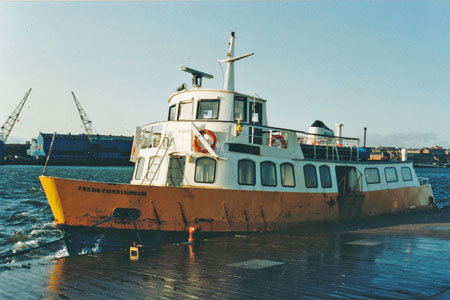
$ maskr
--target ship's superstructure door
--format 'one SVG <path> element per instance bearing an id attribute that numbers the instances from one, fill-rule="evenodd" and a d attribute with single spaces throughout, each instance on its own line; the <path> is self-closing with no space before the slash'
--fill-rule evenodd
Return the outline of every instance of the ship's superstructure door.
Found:
<path id="1" fill-rule="evenodd" d="M 185 165 L 185 161 L 186 157 L 184 156 L 170 156 L 169 160 L 169 164 L 167 176 L 167 186 L 172 187 L 178 187 L 182 186 L 183 182 Z"/>
<path id="2" fill-rule="evenodd" d="M 356 219 L 360 215 L 361 209 L 364 199 L 364 194 L 360 193 L 360 175 L 357 171 L 355 167 L 343 166 L 336 166 L 336 176 L 338 184 L 338 188 L 339 196 L 338 194 L 339 217 L 342 220 L 347 220 Z"/>

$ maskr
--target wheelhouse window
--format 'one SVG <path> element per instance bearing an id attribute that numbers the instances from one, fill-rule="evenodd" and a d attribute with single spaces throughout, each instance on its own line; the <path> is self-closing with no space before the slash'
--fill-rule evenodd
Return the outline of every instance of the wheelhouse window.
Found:
<path id="1" fill-rule="evenodd" d="M 273 162 L 265 161 L 267 162 L 262 162 L 260 166 L 261 168 L 261 184 L 264 186 L 276 186 L 277 184 L 276 171 L 276 167 L 274 163 Z"/>
<path id="2" fill-rule="evenodd" d="M 197 115 L 197 119 L 218 119 L 219 111 L 219 100 L 200 100 L 198 103 Z"/>
<path id="3" fill-rule="evenodd" d="M 322 188 L 331 188 L 332 186 L 332 181 L 331 176 L 330 169 L 328 166 L 324 165 L 321 165 L 319 169 L 321 184 Z"/>
<path id="4" fill-rule="evenodd" d="M 255 185 L 256 181 L 255 180 L 255 164 L 254 162 L 250 160 L 244 159 L 245 160 L 240 160 L 238 163 L 238 183 L 242 185 Z"/>
<path id="5" fill-rule="evenodd" d="M 403 181 L 412 181 L 412 175 L 411 171 L 409 167 L 402 167 L 401 169 Z"/>
<path id="6" fill-rule="evenodd" d="M 142 178 L 142 174 L 145 160 L 145 158 L 141 157 L 138 160 L 137 165 L 136 163 L 135 178 L 136 180 L 140 180 Z"/>
<path id="7" fill-rule="evenodd" d="M 246 98 L 237 96 L 235 96 L 234 101 L 234 118 L 237 122 L 237 120 L 241 120 L 241 122 L 247 122 L 247 102 Z"/>
<path id="8" fill-rule="evenodd" d="M 191 100 L 190 102 L 183 102 L 179 104 L 178 115 L 178 120 L 192 120 L 192 118 L 193 104 Z"/>
<path id="9" fill-rule="evenodd" d="M 317 180 L 316 167 L 313 165 L 306 165 L 303 167 L 304 171 L 305 181 L 306 187 L 311 188 L 317 188 L 318 185 Z"/>
<path id="10" fill-rule="evenodd" d="M 295 187 L 295 181 L 294 166 L 288 163 L 284 163 L 280 165 L 281 181 L 283 186 L 286 187 Z"/>
<path id="11" fill-rule="evenodd" d="M 169 111 L 168 120 L 171 121 L 175 120 L 176 105 L 173 105 L 169 107 Z"/>
<path id="12" fill-rule="evenodd" d="M 380 181 L 379 170 L 376 168 L 366 168 L 365 170 L 365 174 L 366 182 L 369 184 L 376 184 L 380 183 Z"/>
<path id="13" fill-rule="evenodd" d="M 196 161 L 195 177 L 194 178 L 195 182 L 204 183 L 214 183 L 215 179 L 215 175 L 216 163 L 215 159 L 204 157 L 202 158 L 198 158 Z"/>
<path id="14" fill-rule="evenodd" d="M 385 168 L 385 174 L 386 180 L 388 183 L 391 182 L 396 182 L 398 181 L 397 172 L 395 168 L 391 167 L 387 168 Z"/>

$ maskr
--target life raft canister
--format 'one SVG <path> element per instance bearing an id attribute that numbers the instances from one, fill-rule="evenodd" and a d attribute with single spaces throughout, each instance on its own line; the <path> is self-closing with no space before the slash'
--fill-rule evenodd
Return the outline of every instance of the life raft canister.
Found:
<path id="1" fill-rule="evenodd" d="M 214 150 L 216 145 L 217 139 L 216 135 L 210 130 L 204 129 L 199 130 L 199 132 L 202 136 L 206 134 L 207 135 L 209 136 L 212 142 L 210 145 L 210 147 Z M 204 147 L 200 147 L 201 142 L 199 140 L 197 136 L 194 136 L 193 145 L 195 152 L 205 153 L 203 154 L 208 153 L 208 150 Z"/>
<path id="2" fill-rule="evenodd" d="M 278 134 L 275 134 L 271 136 L 271 143 L 270 141 L 271 146 L 273 146 L 275 141 L 277 140 L 280 141 L 281 146 L 278 148 L 281 148 L 286 149 L 287 147 L 286 141 L 284 140 L 283 136 Z"/>

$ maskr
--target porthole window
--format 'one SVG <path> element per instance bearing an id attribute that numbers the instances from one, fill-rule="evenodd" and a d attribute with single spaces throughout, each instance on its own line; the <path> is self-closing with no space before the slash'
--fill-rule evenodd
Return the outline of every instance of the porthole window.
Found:
<path id="1" fill-rule="evenodd" d="M 216 161 L 213 159 L 205 157 L 201 158 L 196 159 L 195 179 L 194 177 L 195 182 L 206 183 L 214 183 L 215 179 L 215 177 Z"/>
<path id="2" fill-rule="evenodd" d="M 244 159 L 245 160 L 240 160 L 238 163 L 238 183 L 242 185 L 254 185 L 256 184 L 255 179 L 255 164 L 254 162 L 250 160 Z"/>
<path id="3" fill-rule="evenodd" d="M 140 157 L 138 160 L 137 164 L 136 162 L 135 173 L 135 178 L 136 180 L 140 180 L 142 176 L 143 169 L 145 160 L 143 157 Z"/>
<path id="4" fill-rule="evenodd" d="M 412 175 L 411 171 L 409 167 L 402 167 L 401 169 L 403 181 L 412 181 Z"/>
<path id="5" fill-rule="evenodd" d="M 321 184 L 322 188 L 331 188 L 332 186 L 332 182 L 330 170 L 329 166 L 323 165 L 319 168 Z"/>
<path id="6" fill-rule="evenodd" d="M 276 167 L 274 163 L 273 162 L 265 161 L 267 162 L 262 162 L 260 166 L 261 168 L 261 184 L 264 186 L 276 186 L 277 184 L 276 171 Z"/>
<path id="7" fill-rule="evenodd" d="M 369 184 L 376 184 L 380 183 L 380 181 L 379 170 L 376 168 L 366 168 L 365 170 L 365 174 L 366 182 Z"/>
<path id="8" fill-rule="evenodd" d="M 391 182 L 397 182 L 398 180 L 397 173 L 396 169 L 392 167 L 387 167 L 389 168 L 385 168 L 385 172 L 386 182 L 390 183 Z"/>
<path id="9" fill-rule="evenodd" d="M 304 171 L 305 181 L 306 187 L 311 188 L 317 188 L 318 185 L 317 180 L 316 167 L 313 165 L 306 165 L 303 167 Z"/>
<path id="10" fill-rule="evenodd" d="M 283 186 L 288 187 L 295 187 L 295 181 L 294 166 L 288 163 L 284 163 L 280 165 L 281 181 Z"/>

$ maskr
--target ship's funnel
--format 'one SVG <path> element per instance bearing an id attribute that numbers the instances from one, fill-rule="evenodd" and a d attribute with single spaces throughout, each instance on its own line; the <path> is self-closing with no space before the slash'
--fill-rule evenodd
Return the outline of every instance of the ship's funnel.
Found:
<path id="1" fill-rule="evenodd" d="M 229 45 L 229 49 L 227 53 L 227 59 L 225 60 L 219 60 L 220 64 L 221 63 L 223 62 L 227 64 L 225 76 L 223 89 L 225 90 L 234 91 L 234 62 L 252 55 L 255 53 L 251 53 L 237 57 L 234 57 L 234 47 L 235 33 L 231 32 Z"/>

